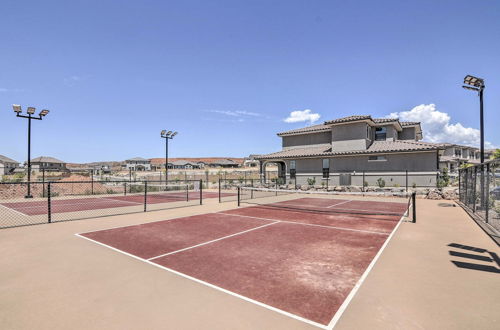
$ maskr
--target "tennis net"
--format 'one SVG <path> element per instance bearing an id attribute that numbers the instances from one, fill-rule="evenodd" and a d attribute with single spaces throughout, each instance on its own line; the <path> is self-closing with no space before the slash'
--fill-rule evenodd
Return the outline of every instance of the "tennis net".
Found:
<path id="1" fill-rule="evenodd" d="M 327 214 L 334 213 L 348 215 L 368 216 L 372 215 L 381 216 L 392 216 L 405 217 L 409 221 L 416 222 L 416 194 L 413 192 L 353 192 L 310 191 L 276 189 L 245 187 L 238 188 L 238 207 L 243 204 L 256 205 L 270 209 L 285 209 L 302 212 Z"/>
<path id="2" fill-rule="evenodd" d="M 198 198 L 197 194 L 200 190 L 199 187 L 199 183 L 196 182 L 184 184 L 153 184 L 145 182 L 139 183 L 130 183 L 127 185 L 129 189 L 128 193 L 131 195 L 141 195 L 145 194 L 149 198 L 157 199 L 180 200 L 185 200 L 189 201 L 191 199 Z"/>

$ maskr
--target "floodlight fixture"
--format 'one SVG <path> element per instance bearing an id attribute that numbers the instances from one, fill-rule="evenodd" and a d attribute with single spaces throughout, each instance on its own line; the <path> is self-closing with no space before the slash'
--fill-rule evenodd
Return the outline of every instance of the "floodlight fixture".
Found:
<path id="1" fill-rule="evenodd" d="M 464 79 L 464 84 L 472 86 L 479 88 L 484 88 L 484 80 L 481 78 L 476 77 L 471 75 L 467 75 Z"/>
<path id="2" fill-rule="evenodd" d="M 28 107 L 27 109 L 27 113 L 31 115 L 35 113 L 36 109 L 35 107 Z"/>
<path id="3" fill-rule="evenodd" d="M 23 112 L 22 111 L 22 109 L 20 105 L 14 104 L 12 105 L 14 112 L 19 113 Z"/>
<path id="4" fill-rule="evenodd" d="M 173 137 L 179 133 L 177 132 L 175 132 L 170 136 Z"/>
<path id="5" fill-rule="evenodd" d="M 166 131 L 166 130 L 162 130 L 161 133 L 162 138 L 164 135 L 165 137 Z"/>
<path id="6" fill-rule="evenodd" d="M 46 116 L 49 112 L 49 110 L 45 109 L 43 109 L 40 113 L 40 115 L 41 117 Z"/>
<path id="7" fill-rule="evenodd" d="M 166 135 L 169 136 L 172 134 L 172 131 L 168 131 Z"/>

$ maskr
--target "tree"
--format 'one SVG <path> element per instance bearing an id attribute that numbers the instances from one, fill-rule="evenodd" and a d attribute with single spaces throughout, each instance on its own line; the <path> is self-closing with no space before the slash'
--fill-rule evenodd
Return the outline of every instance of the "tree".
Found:
<path id="1" fill-rule="evenodd" d="M 492 154 L 490 158 L 493 159 L 500 159 L 500 149 L 496 149 Z"/>

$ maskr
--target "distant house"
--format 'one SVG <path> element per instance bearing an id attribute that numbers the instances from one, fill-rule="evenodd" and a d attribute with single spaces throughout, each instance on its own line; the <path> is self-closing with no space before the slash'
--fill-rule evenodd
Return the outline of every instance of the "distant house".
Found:
<path id="1" fill-rule="evenodd" d="M 213 167 L 232 168 L 236 168 L 240 166 L 238 163 L 230 159 L 219 159 L 209 163 L 209 167 Z"/>
<path id="2" fill-rule="evenodd" d="M 151 161 L 148 159 L 146 159 L 139 157 L 129 159 L 125 160 L 125 164 L 122 165 L 122 169 L 128 170 L 139 171 L 151 171 Z"/>
<path id="3" fill-rule="evenodd" d="M 170 170 L 171 169 L 198 169 L 204 167 L 204 163 L 200 164 L 199 162 L 193 162 L 185 160 L 178 160 L 168 164 Z"/>
<path id="4" fill-rule="evenodd" d="M 465 164 L 471 164 L 475 165 L 480 163 L 480 149 L 473 147 L 460 145 L 447 143 L 440 144 L 444 149 L 443 155 L 439 158 L 439 165 L 440 169 L 447 168 L 449 173 L 453 175 L 458 174 L 458 169 Z"/>
<path id="5" fill-rule="evenodd" d="M 15 169 L 19 167 L 19 162 L 16 161 L 12 159 L 2 155 L 0 155 L 0 175 L 4 175 L 13 173 Z"/>
<path id="6" fill-rule="evenodd" d="M 259 155 L 256 155 L 252 154 L 245 158 L 244 159 L 243 166 L 246 167 L 258 167 L 259 165 L 259 159 L 258 161 L 255 157 Z"/>
<path id="7" fill-rule="evenodd" d="M 31 166 L 32 170 L 37 171 L 43 171 L 41 170 L 50 171 L 67 171 L 66 162 L 60 160 L 53 157 L 43 156 L 39 157 L 38 157 L 31 160 Z"/>

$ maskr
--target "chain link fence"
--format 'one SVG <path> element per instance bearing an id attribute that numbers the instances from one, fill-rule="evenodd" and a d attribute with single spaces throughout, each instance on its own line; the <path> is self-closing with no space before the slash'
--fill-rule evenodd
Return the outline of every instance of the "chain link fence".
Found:
<path id="1" fill-rule="evenodd" d="M 474 218 L 482 223 L 490 235 L 500 242 L 500 160 L 496 159 L 485 163 L 465 168 L 459 170 L 459 199 L 462 205 Z"/>
<path id="2" fill-rule="evenodd" d="M 4 228 L 98 217 L 176 208 L 203 204 L 203 184 L 202 180 L 162 182 L 158 181 L 86 181 L 33 182 L 5 183 L 0 183 L 0 228 Z"/>

